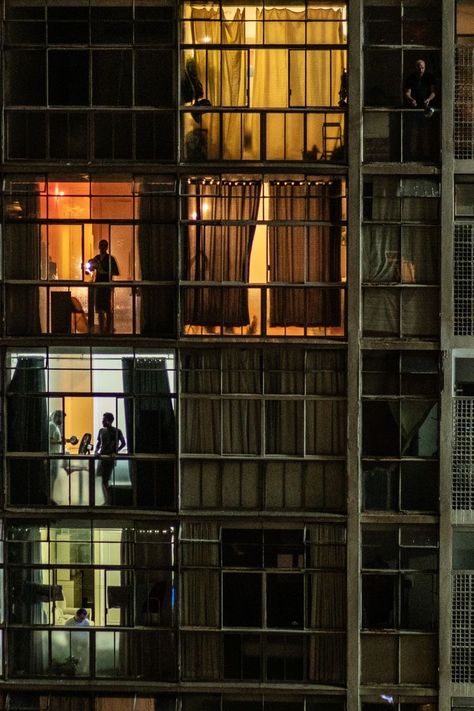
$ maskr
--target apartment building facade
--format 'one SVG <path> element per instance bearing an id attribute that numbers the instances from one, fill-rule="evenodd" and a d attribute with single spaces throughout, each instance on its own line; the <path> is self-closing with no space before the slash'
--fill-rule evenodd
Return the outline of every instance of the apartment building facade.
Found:
<path id="1" fill-rule="evenodd" d="M 474 705 L 474 643 L 471 608 L 474 596 L 473 515 L 474 328 L 472 255 L 474 248 L 474 3 L 467 0 L 370 0 L 282 2 L 215 0 L 3 0 L 2 37 L 2 212 L 1 297 L 3 526 L 0 709 L 52 711 L 423 711 L 465 711 Z M 76 625 L 75 612 L 84 608 L 89 626 Z"/>

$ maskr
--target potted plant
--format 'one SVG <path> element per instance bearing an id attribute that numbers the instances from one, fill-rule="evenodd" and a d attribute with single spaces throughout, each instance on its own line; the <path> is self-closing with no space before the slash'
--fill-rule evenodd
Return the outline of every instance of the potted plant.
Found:
<path id="1" fill-rule="evenodd" d="M 59 659 L 55 658 L 52 659 L 51 668 L 52 673 L 61 676 L 75 676 L 79 663 L 79 659 L 71 655 L 67 657 Z"/>

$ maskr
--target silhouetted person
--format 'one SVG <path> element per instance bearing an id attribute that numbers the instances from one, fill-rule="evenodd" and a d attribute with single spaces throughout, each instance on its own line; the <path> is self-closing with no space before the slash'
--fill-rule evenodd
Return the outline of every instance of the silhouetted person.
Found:
<path id="1" fill-rule="evenodd" d="M 103 457 L 110 457 L 110 459 L 100 459 L 96 474 L 101 477 L 105 501 L 108 502 L 108 494 L 109 482 L 113 472 L 115 464 L 114 459 L 115 455 L 123 449 L 126 443 L 121 430 L 113 426 L 114 417 L 112 413 L 108 412 L 103 413 L 102 428 L 99 430 L 95 450 L 96 455 L 100 455 Z"/>
<path id="2" fill-rule="evenodd" d="M 87 266 L 88 270 L 95 273 L 95 282 L 100 284 L 111 282 L 115 276 L 119 276 L 119 270 L 115 257 L 108 253 L 108 243 L 105 239 L 99 241 L 99 253 L 90 260 Z M 95 293 L 94 298 L 95 310 L 98 314 L 99 320 L 99 332 L 102 334 L 113 333 L 113 288 L 104 286 L 94 290 Z"/>

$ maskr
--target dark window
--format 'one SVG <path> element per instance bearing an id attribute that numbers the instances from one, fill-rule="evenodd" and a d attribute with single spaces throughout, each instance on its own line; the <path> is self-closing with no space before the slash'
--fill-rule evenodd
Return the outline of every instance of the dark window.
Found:
<path id="1" fill-rule="evenodd" d="M 50 105 L 89 105 L 89 53 L 84 50 L 51 50 L 48 54 L 48 81 L 49 101 Z"/>
<path id="2" fill-rule="evenodd" d="M 132 102 L 132 52 L 128 50 L 93 50 L 92 55 L 92 105 L 115 106 L 131 106 Z"/>
<path id="3" fill-rule="evenodd" d="M 137 50 L 135 56 L 135 104 L 138 106 L 168 107 L 172 105 L 173 95 L 173 57 L 171 51 L 157 50 Z"/>
<path id="4" fill-rule="evenodd" d="M 5 55 L 5 98 L 7 105 L 45 105 L 46 101 L 46 66 L 44 52 L 36 50 L 6 50 Z"/>

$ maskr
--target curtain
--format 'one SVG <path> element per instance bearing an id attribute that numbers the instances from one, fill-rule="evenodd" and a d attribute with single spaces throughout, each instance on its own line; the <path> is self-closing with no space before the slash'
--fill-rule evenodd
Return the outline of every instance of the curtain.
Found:
<path id="1" fill-rule="evenodd" d="M 49 426 L 47 406 L 47 398 L 43 395 L 46 389 L 45 366 L 44 358 L 39 356 L 19 356 L 10 384 L 7 389 L 7 447 L 10 452 L 48 452 Z M 18 461 L 14 469 L 15 476 L 11 478 L 10 484 L 12 501 L 24 501 L 25 492 L 31 491 L 31 481 L 36 481 L 36 490 L 30 492 L 30 502 L 36 504 L 46 504 L 49 499 L 49 480 L 47 467 L 44 461 L 32 460 Z"/>
<path id="2" fill-rule="evenodd" d="M 259 352 L 248 350 L 240 349 L 223 351 L 223 392 L 232 396 L 223 399 L 223 453 L 228 454 L 256 454 L 260 453 L 261 429 L 261 405 L 259 400 L 250 397 L 261 392 L 260 357 Z"/>
<path id="3" fill-rule="evenodd" d="M 141 358 L 134 360 L 130 358 L 122 358 L 124 393 L 130 397 L 125 397 L 125 416 L 128 453 L 173 453 L 175 449 L 175 423 L 174 412 L 170 394 L 170 387 L 165 358 Z"/>
<path id="4" fill-rule="evenodd" d="M 140 220 L 137 234 L 139 262 L 142 282 L 170 281 L 176 278 L 176 246 L 177 242 L 176 225 L 176 202 L 173 196 L 164 196 L 151 192 L 150 187 L 145 183 L 140 186 L 139 216 Z M 175 334 L 176 328 L 175 286 L 144 286 L 140 290 L 140 334 L 150 336 Z"/>
<path id="5" fill-rule="evenodd" d="M 372 185 L 370 220 L 381 224 L 367 225 L 364 230 L 363 257 L 363 281 L 373 284 L 439 284 L 440 231 L 438 227 L 425 225 L 437 221 L 437 214 L 436 185 L 431 181 L 423 179 L 400 179 L 389 177 L 376 177 Z M 367 334 L 382 335 L 398 334 L 400 330 L 400 295 L 403 300 L 404 335 L 430 335 L 436 333 L 436 318 L 439 310 L 437 298 L 428 297 L 426 292 L 397 291 L 379 288 L 364 290 L 364 329 Z M 425 224 L 404 224 L 411 222 L 424 222 Z M 402 224 L 386 224 L 391 221 L 398 222 Z"/>
<path id="6" fill-rule="evenodd" d="M 181 539 L 183 543 L 183 562 L 181 597 L 181 624 L 202 627 L 220 627 L 219 525 L 208 522 L 184 522 L 182 526 Z M 188 633 L 184 635 L 183 653 L 184 675 L 188 678 L 220 679 L 221 643 L 219 634 Z"/>
<path id="7" fill-rule="evenodd" d="M 221 421 L 219 396 L 220 392 L 220 351 L 201 351 L 189 352 L 184 355 L 182 391 L 185 395 L 181 402 L 181 417 L 182 451 L 186 453 L 210 453 L 219 454 L 221 450 Z M 209 397 L 198 397 L 205 395 Z"/>
<path id="8" fill-rule="evenodd" d="M 6 224 L 5 255 L 5 270 L 7 279 L 30 280 L 40 280 L 40 225 L 29 222 L 11 222 Z M 9 285 L 7 289 L 6 314 L 9 335 L 17 335 L 26 336 L 41 334 L 40 311 L 40 291 L 37 285 Z M 18 195 L 14 197 L 21 207 L 23 216 L 27 216 L 29 220 L 34 219 L 39 219 L 39 201 L 36 195 L 30 195 L 24 196 Z"/>
<path id="9" fill-rule="evenodd" d="M 347 374 L 346 353 L 342 350 L 338 351 L 324 350 L 308 350 L 306 356 L 306 391 L 308 394 L 321 395 L 345 395 L 347 386 Z"/>
<path id="10" fill-rule="evenodd" d="M 284 8 L 271 8 L 257 11 L 257 44 L 282 44 L 282 49 L 259 48 L 255 53 L 255 63 L 251 91 L 251 107 L 285 108 L 291 106 L 338 106 L 340 82 L 345 64 L 345 51 L 341 48 L 332 51 L 332 67 L 330 51 L 304 51 L 305 18 L 309 19 L 307 42 L 315 44 L 337 44 L 342 42 L 342 10 L 336 9 L 308 8 L 302 11 L 295 11 Z M 285 132 L 282 122 L 282 115 L 268 113 L 266 123 L 266 159 L 288 158 L 300 161 L 306 149 L 302 122 L 300 115 L 287 116 L 288 125 Z M 251 158 L 260 160 L 260 118 L 256 113 L 251 120 L 252 126 L 249 137 Z M 310 117 L 308 141 L 310 145 L 315 144 L 322 138 L 322 126 L 325 120 L 324 114 L 313 113 Z M 284 45 L 299 45 L 301 50 L 287 50 Z M 317 145 L 318 152 L 324 152 L 324 146 Z M 281 147 L 284 140 L 284 153 Z"/>
<path id="11" fill-rule="evenodd" d="M 27 527 L 17 527 L 14 540 L 26 542 L 21 546 L 21 561 L 26 567 L 21 577 L 23 578 L 21 591 L 12 590 L 11 594 L 15 599 L 15 616 L 14 620 L 17 624 L 44 625 L 50 622 L 43 609 L 43 602 L 39 595 L 35 594 L 36 587 L 44 583 L 43 570 L 30 567 L 42 560 L 41 549 L 41 535 L 39 526 L 28 525 Z M 47 632 L 36 630 L 18 629 L 14 631 L 16 648 L 15 653 L 15 668 L 24 670 L 25 676 L 39 676 L 44 675 L 48 668 Z M 21 583 L 18 575 L 16 584 Z"/>
<path id="12" fill-rule="evenodd" d="M 190 36 L 185 41 L 204 47 L 200 49 L 194 49 L 192 56 L 196 64 L 197 76 L 203 87 L 204 98 L 208 100 L 212 106 L 227 106 L 232 107 L 243 106 L 246 100 L 246 65 L 244 51 L 230 49 L 232 45 L 245 44 L 245 10 L 236 9 L 232 20 L 219 22 L 221 11 L 217 8 L 191 8 Z M 239 159 L 241 155 L 241 138 L 240 115 L 231 113 L 220 114 L 211 112 L 190 114 L 187 129 L 186 140 L 189 146 L 196 133 L 205 146 L 201 146 L 204 159 Z M 227 50 L 205 49 L 206 44 L 221 44 L 227 45 Z"/>
<path id="13" fill-rule="evenodd" d="M 300 225 L 271 225 L 268 230 L 269 246 L 269 281 L 303 285 L 308 282 L 339 282 L 341 278 L 341 199 L 341 184 L 339 180 L 324 181 L 300 183 L 271 181 L 269 186 L 270 196 L 270 220 L 279 222 L 298 221 Z M 339 326 L 341 319 L 341 298 L 340 289 L 330 289 L 318 287 L 298 288 L 281 288 L 275 287 L 271 289 L 270 308 L 270 321 L 272 326 Z M 328 223 L 303 225 L 304 221 Z"/>
<path id="14" fill-rule="evenodd" d="M 275 399 L 266 399 L 265 404 L 266 439 L 266 451 L 270 454 L 304 454 L 304 401 L 293 396 L 304 394 L 304 350 L 279 348 L 266 354 L 266 394 L 288 396 Z"/>
<path id="15" fill-rule="evenodd" d="M 345 635 L 332 633 L 338 630 L 345 630 L 346 622 L 346 584 L 345 531 L 343 527 L 339 526 L 321 524 L 308 527 L 311 566 L 319 570 L 310 575 L 310 601 L 309 619 L 311 628 L 318 628 L 326 631 L 311 636 L 309 642 L 309 678 L 315 681 L 331 683 L 342 683 L 345 677 Z"/>
<path id="16" fill-rule="evenodd" d="M 129 454 L 153 453 L 162 454 L 175 453 L 176 443 L 175 418 L 173 404 L 170 395 L 170 386 L 166 359 L 122 358 L 122 374 L 125 397 L 124 404 L 127 450 Z M 128 463 L 132 486 L 139 504 L 152 502 L 156 476 L 155 467 L 148 461 L 136 460 Z"/>
<path id="17" fill-rule="evenodd" d="M 198 224 L 190 224 L 187 229 L 185 250 L 186 280 L 200 282 L 241 282 L 241 287 L 206 288 L 187 288 L 184 306 L 184 323 L 190 325 L 234 327 L 249 325 L 248 288 L 250 256 L 255 231 L 259 200 L 261 185 L 260 181 L 226 181 L 204 182 L 195 184 L 196 196 L 190 202 L 188 218 L 198 220 Z"/>

